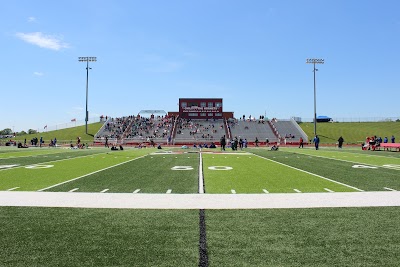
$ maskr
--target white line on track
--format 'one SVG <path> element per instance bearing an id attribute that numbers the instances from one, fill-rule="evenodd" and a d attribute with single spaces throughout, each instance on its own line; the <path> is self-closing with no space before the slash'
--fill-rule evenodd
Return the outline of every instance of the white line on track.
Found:
<path id="1" fill-rule="evenodd" d="M 264 193 L 268 193 L 270 192 L 265 189 L 263 189 Z"/>
<path id="2" fill-rule="evenodd" d="M 301 191 L 297 189 L 293 189 L 295 192 L 300 193 L 301 193 Z"/>
<path id="3" fill-rule="evenodd" d="M 74 192 L 78 190 L 80 188 L 75 188 L 68 191 L 69 192 Z"/>
<path id="4" fill-rule="evenodd" d="M 391 188 L 385 187 L 383 188 L 390 191 L 398 191 L 396 190 Z"/>
<path id="5" fill-rule="evenodd" d="M 141 189 L 136 189 L 133 193 L 135 194 L 139 192 L 140 190 Z"/>
<path id="6" fill-rule="evenodd" d="M 137 158 L 132 159 L 121 163 L 98 170 L 84 175 L 72 179 L 56 184 L 51 186 L 38 190 L 39 192 L 44 191 L 48 189 L 53 188 L 60 185 L 68 183 L 72 181 L 73 181 L 89 176 L 93 174 L 98 173 L 105 170 L 125 164 L 138 159 L 145 157 L 145 155 Z"/>
<path id="7" fill-rule="evenodd" d="M 236 194 L 236 192 L 233 188 L 231 191 L 232 194 Z"/>
<path id="8" fill-rule="evenodd" d="M 168 189 L 166 193 L 169 194 L 172 192 L 172 189 Z"/>
<path id="9" fill-rule="evenodd" d="M 331 182 L 335 183 L 351 188 L 361 192 L 364 192 L 364 190 L 348 185 L 331 179 L 327 178 L 323 176 L 312 173 L 304 170 L 300 169 L 294 167 L 280 162 L 263 157 L 255 154 L 254 155 L 266 160 L 279 164 L 283 166 L 284 166 L 300 171 L 314 176 L 319 178 L 327 180 Z"/>
<path id="10" fill-rule="evenodd" d="M 327 188 L 324 188 L 324 190 L 326 190 L 328 192 L 334 192 L 334 191 Z"/>
<path id="11" fill-rule="evenodd" d="M 108 191 L 109 191 L 109 189 L 105 189 L 103 190 L 99 193 L 104 193 Z"/>
<path id="12" fill-rule="evenodd" d="M 21 187 L 13 187 L 15 188 L 11 188 L 6 191 L 12 191 Z"/>

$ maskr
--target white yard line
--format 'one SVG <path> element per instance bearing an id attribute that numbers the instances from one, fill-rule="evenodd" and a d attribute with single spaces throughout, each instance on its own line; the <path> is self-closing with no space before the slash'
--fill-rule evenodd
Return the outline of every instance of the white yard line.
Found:
<path id="1" fill-rule="evenodd" d="M 383 168 L 389 169 L 393 169 L 395 168 L 391 168 L 384 165 L 376 165 L 368 163 L 365 163 L 348 160 L 341 159 L 337 158 L 334 156 L 328 156 L 316 155 L 312 155 L 306 154 L 299 152 L 298 154 L 304 155 L 305 156 L 321 158 L 328 159 L 333 159 L 333 160 L 345 162 L 352 163 L 360 165 L 364 165 L 369 166 Z M 366 157 L 370 157 L 372 156 L 368 156 Z M 394 158 L 393 156 L 392 159 Z M 382 155 L 381 157 L 383 157 Z"/>
<path id="2" fill-rule="evenodd" d="M 115 165 L 98 170 L 72 179 L 56 184 L 42 189 L 38 190 L 39 192 L 47 190 L 63 184 L 69 183 L 69 182 L 77 180 L 91 175 L 108 169 L 113 168 L 117 166 L 122 165 L 129 162 L 145 157 L 145 155 L 137 158 L 132 159 L 121 163 L 119 163 Z"/>
<path id="3" fill-rule="evenodd" d="M 337 207 L 372 207 L 395 206 L 400 207 L 400 191 L 368 192 L 357 192 L 315 193 L 293 193 L 285 194 L 281 193 L 267 194 L 162 194 L 102 193 L 83 193 L 77 192 L 72 194 L 67 192 L 33 192 L 11 191 L 0 191 L 0 206 L 50 207 L 91 208 L 109 208 L 132 209 L 262 209 L 285 208 L 314 208 Z"/>
<path id="4" fill-rule="evenodd" d="M 15 167 L 12 168 L 0 169 L 0 171 L 11 169 L 23 168 L 24 167 L 28 166 L 39 165 L 51 163 L 65 161 L 65 160 L 69 160 L 83 158 L 95 155 L 100 155 L 108 152 L 103 152 L 105 153 L 100 153 L 88 155 L 83 156 L 73 157 L 68 156 L 68 157 L 63 159 L 55 160 L 44 162 L 37 163 L 33 164 L 23 165 L 19 165 Z"/>
<path id="5" fill-rule="evenodd" d="M 334 192 L 334 191 L 327 188 L 324 188 L 324 190 L 326 190 L 328 192 Z"/>
<path id="6" fill-rule="evenodd" d="M 109 191 L 109 189 L 105 189 L 101 191 L 100 192 L 100 193 L 104 193 L 108 191 Z"/>
<path id="7" fill-rule="evenodd" d="M 200 152 L 199 155 L 200 160 L 199 161 L 199 179 L 198 177 L 199 181 L 198 183 L 199 187 L 198 190 L 200 191 L 197 191 L 201 194 L 205 193 L 204 192 L 204 188 L 203 173 L 203 169 L 202 156 L 202 152 Z"/>
<path id="8" fill-rule="evenodd" d="M 263 192 L 267 194 L 270 192 L 265 189 L 263 189 Z"/>
<path id="9" fill-rule="evenodd" d="M 391 188 L 385 187 L 383 188 L 390 191 L 398 191 L 396 190 Z"/>
<path id="10" fill-rule="evenodd" d="M 74 188 L 74 189 L 67 191 L 70 192 L 74 192 L 78 190 L 80 188 Z"/>
<path id="11" fill-rule="evenodd" d="M 303 193 L 301 191 L 297 189 L 293 189 L 294 191 L 298 193 Z"/>
<path id="12" fill-rule="evenodd" d="M 21 187 L 13 187 L 15 188 L 11 188 L 6 191 L 12 191 Z"/>
<path id="13" fill-rule="evenodd" d="M 296 168 L 286 164 L 273 160 L 267 158 L 254 154 L 254 155 L 266 160 L 279 164 L 283 166 L 284 166 L 300 171 L 317 177 L 323 179 L 327 180 L 331 182 L 335 183 L 351 188 L 361 192 L 365 191 L 363 190 L 349 185 L 330 179 L 323 176 L 312 173 L 301 169 Z"/>

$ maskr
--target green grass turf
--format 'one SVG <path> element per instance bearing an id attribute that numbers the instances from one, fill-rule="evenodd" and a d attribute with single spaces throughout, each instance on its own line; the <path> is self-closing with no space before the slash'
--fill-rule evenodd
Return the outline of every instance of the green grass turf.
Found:
<path id="1" fill-rule="evenodd" d="M 399 266 L 400 258 L 400 249 L 399 245 L 400 233 L 400 212 L 399 207 L 381 207 L 377 208 L 347 208 L 301 209 L 249 210 L 206 210 L 206 222 L 208 251 L 210 266 L 351 266 Z"/>
<path id="2" fill-rule="evenodd" d="M 383 140 L 385 136 L 389 138 L 393 135 L 400 133 L 400 122 L 341 122 L 339 123 L 317 123 L 317 132 L 319 136 L 322 143 L 328 143 L 335 144 L 340 136 L 343 136 L 346 145 L 348 143 L 356 144 L 365 141 L 367 136 L 381 136 Z M 314 135 L 314 123 L 299 123 L 300 126 L 310 139 L 312 139 Z M 397 142 L 400 142 L 400 136 L 397 136 Z"/>
<path id="3" fill-rule="evenodd" d="M 198 266 L 198 243 L 199 237 L 198 210 L 135 210 L 1 207 L 0 212 L 0 235 L 3 239 L 0 243 L 0 266 Z M 209 266 L 398 266 L 400 258 L 398 241 L 400 237 L 400 216 L 399 207 L 380 207 L 378 208 L 341 208 L 293 209 L 221 210 L 206 210 L 206 225 Z"/>
<path id="4" fill-rule="evenodd" d="M 234 190 L 238 193 L 264 193 L 263 188 L 271 193 L 295 193 L 295 189 L 304 192 L 327 192 L 324 188 L 337 192 L 352 192 L 356 191 L 355 189 L 318 177 L 310 173 L 303 172 L 275 162 L 249 154 L 203 154 L 203 168 L 206 193 L 230 193 Z M 218 170 L 209 169 L 214 166 L 218 166 Z M 228 170 L 223 170 L 222 166 L 232 168 Z M 264 152 L 271 153 L 269 150 Z"/>
<path id="5" fill-rule="evenodd" d="M 318 150 L 312 149 L 285 148 L 282 148 L 281 151 L 286 151 L 301 154 L 328 158 L 328 159 L 345 161 L 352 162 L 356 164 L 362 164 L 380 167 L 384 167 L 388 165 L 394 166 L 399 166 L 400 170 L 400 153 L 394 153 L 383 151 L 363 151 L 360 149 L 342 149 L 322 148 Z"/>
<path id="6" fill-rule="evenodd" d="M 309 149 L 297 149 L 298 153 L 292 150 L 281 149 L 280 151 L 271 151 L 264 149 L 252 149 L 251 151 L 254 153 L 272 160 L 310 172 L 314 173 L 333 180 L 350 185 L 365 191 L 386 191 L 385 187 L 391 188 L 396 190 L 400 190 L 399 170 L 380 167 L 378 168 L 354 168 L 355 165 L 366 164 L 372 161 L 383 163 L 383 162 L 398 162 L 398 158 L 387 158 L 386 161 L 380 157 L 363 157 L 355 158 L 355 154 L 348 153 L 346 154 L 341 151 L 327 151 L 326 153 L 322 150 L 317 151 Z M 355 161 L 349 161 L 352 156 Z M 346 158 L 342 157 L 347 154 Z M 326 155 L 321 157 L 321 154 Z"/>
<path id="7" fill-rule="evenodd" d="M 11 165 L 24 166 L 34 164 L 38 164 L 52 161 L 56 161 L 75 158 L 80 157 L 102 153 L 106 153 L 106 151 L 102 149 L 76 150 L 62 149 L 46 150 L 42 150 L 41 149 L 34 151 L 30 151 L 26 153 L 17 154 L 15 153 L 9 154 L 9 156 L 1 155 L 5 157 L 0 157 L 0 169 L 6 165 Z"/>
<path id="8" fill-rule="evenodd" d="M 73 157 L 62 160 L 50 160 L 40 159 L 40 165 L 49 165 L 49 168 L 35 168 L 17 167 L 0 171 L 0 190 L 7 190 L 11 188 L 20 187 L 15 190 L 29 191 L 42 189 L 59 183 L 110 167 L 131 160 L 149 152 L 146 150 L 129 150 L 112 152 L 108 150 L 104 150 L 105 153 L 99 153 L 91 155 L 87 155 L 91 150 L 81 150 L 75 153 L 83 153 L 83 157 Z M 99 150 L 93 150 L 95 152 Z"/>
<path id="9" fill-rule="evenodd" d="M 151 154 L 144 157 L 110 169 L 58 186 L 47 191 L 68 191 L 78 187 L 80 189 L 75 192 L 99 192 L 105 189 L 110 189 L 106 192 L 120 192 L 131 193 L 137 189 L 140 189 L 140 193 L 166 193 L 170 188 L 173 193 L 194 193 L 198 192 L 198 177 L 199 155 L 195 153 L 183 154 Z M 189 166 L 193 168 L 189 170 L 171 170 L 176 166 Z"/>
<path id="10" fill-rule="evenodd" d="M 131 210 L 97 209 L 38 208 L 8 207 L 0 207 L 0 266 L 153 266 L 194 266 L 198 265 L 199 216 L 198 210 Z"/>

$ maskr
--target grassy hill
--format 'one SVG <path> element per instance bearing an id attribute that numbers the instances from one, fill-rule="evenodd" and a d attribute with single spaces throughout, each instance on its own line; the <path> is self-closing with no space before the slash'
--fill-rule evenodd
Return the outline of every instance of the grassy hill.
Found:
<path id="1" fill-rule="evenodd" d="M 344 138 L 346 144 L 356 144 L 365 141 L 367 136 L 381 136 L 383 140 L 385 136 L 389 138 L 389 143 L 392 135 L 396 137 L 396 142 L 400 142 L 400 122 L 337 122 L 335 123 L 317 123 L 317 133 L 321 139 L 321 143 L 336 143 L 338 138 L 341 136 Z M 308 136 L 311 140 L 314 135 L 314 123 L 299 123 L 300 126 Z"/>
<path id="2" fill-rule="evenodd" d="M 94 123 L 88 124 L 88 134 L 86 134 L 86 127 L 85 125 L 69 128 L 51 131 L 34 134 L 30 134 L 18 136 L 14 139 L 18 142 L 22 142 L 23 144 L 25 137 L 29 145 L 31 139 L 35 137 L 39 139 L 42 137 L 46 145 L 48 145 L 51 139 L 57 138 L 58 143 L 69 143 L 72 141 L 74 144 L 76 141 L 78 136 L 81 137 L 81 141 L 84 143 L 88 142 L 89 143 L 93 142 L 94 135 L 96 134 L 103 124 L 102 122 Z"/>

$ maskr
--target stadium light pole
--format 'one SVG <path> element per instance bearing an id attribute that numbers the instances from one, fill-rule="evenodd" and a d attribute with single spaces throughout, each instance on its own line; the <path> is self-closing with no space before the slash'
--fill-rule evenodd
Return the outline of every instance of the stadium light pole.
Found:
<path id="1" fill-rule="evenodd" d="M 95 57 L 80 57 L 78 58 L 79 62 L 86 62 L 87 64 L 86 68 L 87 72 L 86 79 L 86 107 L 85 120 L 86 130 L 86 134 L 88 134 L 88 85 L 89 73 L 89 69 L 92 69 L 90 68 L 89 67 L 89 62 L 96 62 L 97 60 L 97 58 Z"/>
<path id="2" fill-rule="evenodd" d="M 316 71 L 319 71 L 317 70 L 315 65 L 318 64 L 324 64 L 324 59 L 323 59 L 310 58 L 306 60 L 307 65 L 308 64 L 313 64 L 314 82 L 314 135 L 318 134 L 317 133 L 317 125 L 316 100 Z"/>

